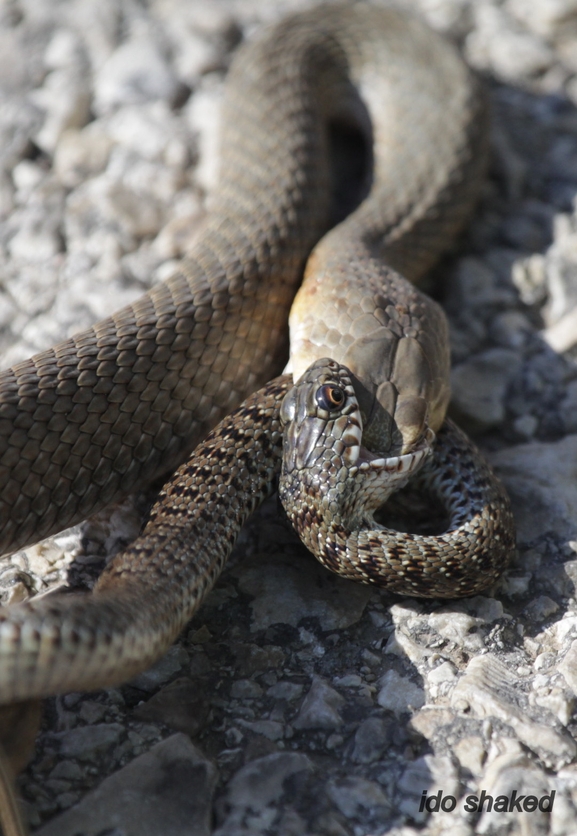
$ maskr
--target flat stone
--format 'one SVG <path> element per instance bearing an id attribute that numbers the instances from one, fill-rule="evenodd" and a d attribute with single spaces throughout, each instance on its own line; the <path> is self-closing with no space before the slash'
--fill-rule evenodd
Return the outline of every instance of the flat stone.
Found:
<path id="1" fill-rule="evenodd" d="M 562 660 L 558 665 L 558 669 L 573 692 L 577 697 L 577 641 L 573 641 L 571 644 L 569 649 Z"/>
<path id="2" fill-rule="evenodd" d="M 133 678 L 129 683 L 134 687 L 140 690 L 148 692 L 152 692 L 181 670 L 189 661 L 188 653 L 180 646 L 175 645 L 169 649 L 165 655 L 153 666 L 147 670 Z"/>
<path id="3" fill-rule="evenodd" d="M 313 770 L 313 763 L 304 753 L 294 753 L 274 753 L 252 761 L 240 769 L 230 781 L 226 796 L 228 814 L 222 826 L 217 829 L 213 836 L 236 836 L 240 834 L 260 832 L 255 816 L 266 816 L 259 821 L 273 821 L 277 811 L 270 809 L 271 816 L 266 817 L 267 808 L 281 799 L 285 790 L 285 781 L 292 776 L 302 772 L 310 774 Z M 247 827 L 246 816 L 251 813 L 250 821 Z"/>
<path id="4" fill-rule="evenodd" d="M 279 646 L 273 645 L 268 645 L 264 647 L 249 643 L 234 644 L 235 664 L 238 673 L 242 676 L 247 678 L 259 672 L 271 669 L 276 669 L 283 665 L 285 658 L 285 653 Z"/>
<path id="5" fill-rule="evenodd" d="M 355 734 L 354 741 L 354 746 L 351 755 L 351 760 L 357 763 L 372 763 L 379 760 L 385 748 L 391 740 L 394 729 L 394 723 L 391 718 L 369 717 L 360 724 Z"/>
<path id="6" fill-rule="evenodd" d="M 296 700 L 302 695 L 303 687 L 301 684 L 288 681 L 281 681 L 267 689 L 267 695 L 279 699 L 290 701 Z"/>
<path id="7" fill-rule="evenodd" d="M 338 577 L 325 569 L 316 560 L 289 556 L 276 556 L 274 560 L 267 556 L 258 556 L 242 563 L 235 572 L 239 579 L 239 586 L 242 591 L 256 597 L 252 604 L 252 629 L 258 631 L 278 623 L 285 623 L 296 627 L 303 618 L 317 617 L 323 630 L 343 629 L 357 622 L 361 617 L 372 593 L 370 588 Z"/>
<path id="8" fill-rule="evenodd" d="M 181 836 L 185 833 L 191 836 L 210 836 L 211 800 L 217 777 L 215 768 L 183 734 L 175 734 L 134 760 L 127 766 L 103 781 L 97 789 L 87 794 L 80 803 L 37 831 L 38 836 L 100 836 L 105 832 L 133 836 Z"/>
<path id="9" fill-rule="evenodd" d="M 513 447 L 493 454 L 490 459 L 507 490 L 511 499 L 520 542 L 528 542 L 548 531 L 553 532 L 557 537 L 569 539 L 577 536 L 577 435 L 570 435 L 557 442 L 534 442 Z"/>
<path id="10" fill-rule="evenodd" d="M 263 695 L 263 689 L 259 684 L 253 680 L 247 679 L 240 679 L 233 682 L 231 689 L 231 696 L 236 699 L 254 699 Z"/>
<path id="11" fill-rule="evenodd" d="M 393 712 L 398 715 L 410 712 L 415 709 L 421 708 L 425 702 L 424 689 L 406 677 L 402 677 L 395 670 L 390 670 L 379 681 L 380 688 L 377 701 L 380 706 Z"/>
<path id="12" fill-rule="evenodd" d="M 451 408 L 456 420 L 463 422 L 470 430 L 486 430 L 501 423 L 505 417 L 505 408 L 504 401 L 506 390 L 522 361 L 522 357 L 517 351 L 501 348 L 495 348 L 486 351 L 455 367 L 451 374 L 452 397 Z"/>
<path id="13" fill-rule="evenodd" d="M 296 719 L 292 725 L 297 729 L 321 729 L 332 730 L 341 726 L 343 721 L 339 711 L 345 704 L 344 698 L 319 677 L 314 677 L 311 687 L 304 699 Z"/>
<path id="14" fill-rule="evenodd" d="M 206 725 L 210 710 L 210 704 L 207 698 L 202 694 L 202 684 L 187 677 L 181 677 L 163 688 L 146 702 L 139 705 L 134 709 L 134 716 L 138 719 L 148 722 L 159 722 L 193 737 L 197 735 Z"/>
<path id="15" fill-rule="evenodd" d="M 458 681 L 451 695 L 451 705 L 457 712 L 476 715 L 483 718 L 495 716 L 513 728 L 518 738 L 529 748 L 537 753 L 547 763 L 558 766 L 569 762 L 577 753 L 577 747 L 574 741 L 569 735 L 534 720 L 519 699 L 520 691 L 518 677 L 492 654 L 487 654 L 475 658 L 470 661 L 465 672 Z"/>
<path id="16" fill-rule="evenodd" d="M 372 781 L 359 777 L 350 777 L 328 786 L 328 794 L 342 814 L 348 819 L 352 819 L 363 811 L 368 811 L 377 818 L 386 814 L 391 807 L 391 801 L 385 794 L 379 785 Z"/>
<path id="17" fill-rule="evenodd" d="M 89 761 L 108 751 L 114 746 L 118 744 L 125 731 L 122 725 L 115 723 L 101 723 L 96 725 L 79 727 L 57 735 L 60 743 L 60 751 L 67 757 Z"/>
<path id="18" fill-rule="evenodd" d="M 238 722 L 240 726 L 256 734 L 261 735 L 273 741 L 282 739 L 284 735 L 284 725 L 279 722 L 271 720 L 265 720 L 247 721 L 240 718 Z"/>
<path id="19" fill-rule="evenodd" d="M 428 754 L 415 760 L 406 767 L 398 783 L 398 790 L 402 795 L 398 807 L 404 813 L 421 822 L 430 814 L 419 810 L 423 792 L 426 791 L 429 796 L 434 796 L 440 789 L 444 795 L 459 796 L 459 782 L 451 758 L 447 757 L 438 757 Z"/>
<path id="20" fill-rule="evenodd" d="M 108 59 L 101 68 L 95 80 L 95 109 L 99 114 L 107 112 L 119 105 L 127 105 L 159 99 L 172 100 L 178 93 L 178 82 L 161 52 L 153 41 L 146 37 L 137 37 L 122 44 Z"/>

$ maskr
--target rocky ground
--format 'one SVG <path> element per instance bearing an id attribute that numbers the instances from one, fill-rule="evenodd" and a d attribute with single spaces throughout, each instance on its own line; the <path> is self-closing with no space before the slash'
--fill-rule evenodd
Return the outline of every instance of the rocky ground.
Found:
<path id="1" fill-rule="evenodd" d="M 381 836 L 574 833 L 577 810 L 577 392 L 577 23 L 577 0 L 405 0 L 461 46 L 468 61 L 486 77 L 493 105 L 492 167 L 474 223 L 460 245 L 436 272 L 451 324 L 454 365 L 453 413 L 485 449 L 511 494 L 518 526 L 518 556 L 503 581 L 487 595 L 452 603 L 401 600 L 333 577 L 304 552 L 280 520 L 272 500 L 244 532 L 228 569 L 181 639 L 157 666 L 122 688 L 50 699 L 33 761 L 18 782 L 31 828 L 41 836 L 119 834 L 146 836 Z M 99 0 L 6 0 L 0 7 L 0 351 L 4 367 L 115 310 L 170 272 L 202 218 L 205 193 L 214 181 L 219 99 L 232 48 L 260 25 L 308 2 L 252 0 Z M 0 564 L 4 604 L 65 583 L 89 586 L 107 557 L 138 532 L 143 497 L 136 497 L 111 512 Z M 551 797 L 553 810 L 473 812 L 465 798 L 484 790 L 492 795 Z M 445 811 L 419 810 L 423 793 L 443 793 Z"/>

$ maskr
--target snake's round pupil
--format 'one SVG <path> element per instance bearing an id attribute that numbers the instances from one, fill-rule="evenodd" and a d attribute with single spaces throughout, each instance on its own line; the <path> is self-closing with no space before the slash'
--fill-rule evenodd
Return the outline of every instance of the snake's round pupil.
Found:
<path id="1" fill-rule="evenodd" d="M 345 394 L 342 388 L 335 385 L 327 384 L 320 387 L 316 394 L 316 401 L 319 407 L 328 411 L 332 411 L 341 407 L 345 399 Z"/>

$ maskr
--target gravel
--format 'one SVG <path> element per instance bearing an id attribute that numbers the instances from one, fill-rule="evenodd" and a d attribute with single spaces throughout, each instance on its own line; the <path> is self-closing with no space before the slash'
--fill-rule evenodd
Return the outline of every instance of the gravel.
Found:
<path id="1" fill-rule="evenodd" d="M 519 530 L 517 556 L 506 578 L 486 595 L 455 603 L 401 600 L 332 577 L 309 558 L 280 521 L 272 500 L 245 530 L 229 567 L 168 658 L 123 688 L 49 699 L 34 758 L 18 781 L 31 827 L 44 836 L 86 833 L 317 836 L 394 836 L 534 833 L 571 836 L 577 816 L 577 495 L 577 47 L 576 0 L 398 0 L 459 43 L 468 61 L 485 76 L 493 108 L 492 165 L 473 224 L 433 275 L 450 319 L 454 367 L 453 412 L 490 458 L 510 491 Z M 0 9 L 0 350 L 4 367 L 75 332 L 131 300 L 169 273 L 202 222 L 205 200 L 216 174 L 215 142 L 223 80 L 235 45 L 259 26 L 312 1 L 202 0 L 67 0 L 7 0 Z M 145 496 L 135 496 L 79 527 L 0 562 L 0 598 L 5 604 L 66 584 L 90 587 L 106 559 L 138 533 Z M 469 812 L 464 800 L 484 789 L 493 795 L 555 796 L 552 811 Z M 455 810 L 421 808 L 422 797 L 455 796 Z"/>

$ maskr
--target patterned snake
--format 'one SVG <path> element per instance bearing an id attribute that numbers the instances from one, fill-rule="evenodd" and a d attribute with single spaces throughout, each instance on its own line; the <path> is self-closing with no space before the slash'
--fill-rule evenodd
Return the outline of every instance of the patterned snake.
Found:
<path id="1" fill-rule="evenodd" d="M 69 340 L 0 375 L 0 553 L 12 551 L 73 524 L 178 465 L 216 423 L 281 369 L 286 350 L 286 324 L 297 287 L 306 273 L 291 312 L 291 370 L 298 383 L 281 408 L 287 440 L 280 495 L 304 541 L 330 569 L 404 593 L 447 597 L 472 593 L 490 584 L 505 566 L 515 540 L 507 496 L 470 443 L 444 416 L 449 398 L 447 325 L 441 309 L 413 285 L 450 243 L 470 213 L 486 161 L 485 107 L 479 87 L 453 48 L 414 19 L 385 7 L 353 3 L 322 7 L 288 18 L 240 50 L 232 63 L 223 104 L 219 188 L 212 197 L 204 228 L 178 273 L 132 305 Z M 285 376 L 250 398 L 196 449 L 193 461 L 182 466 L 164 489 L 140 538 L 105 569 L 92 595 L 51 597 L 9 608 L 0 616 L 0 704 L 14 703 L 63 691 L 104 687 L 144 669 L 166 650 L 216 579 L 245 518 L 275 486 L 283 438 L 279 413 L 292 379 Z M 452 517 L 448 533 L 437 538 L 391 533 L 372 520 L 375 509 L 425 461 L 422 479 L 444 496 Z M 354 179 L 344 160 L 351 147 L 361 153 Z M 338 487 L 346 471 L 355 491 Z M 435 433 L 439 436 L 432 459 L 427 453 Z"/>

